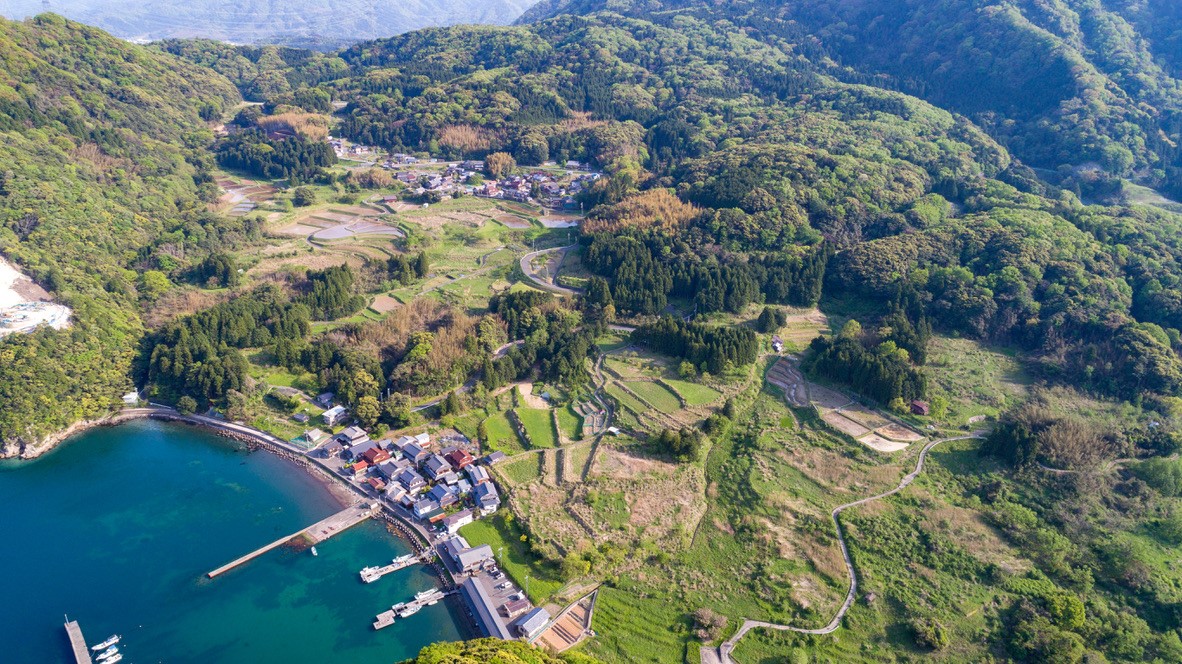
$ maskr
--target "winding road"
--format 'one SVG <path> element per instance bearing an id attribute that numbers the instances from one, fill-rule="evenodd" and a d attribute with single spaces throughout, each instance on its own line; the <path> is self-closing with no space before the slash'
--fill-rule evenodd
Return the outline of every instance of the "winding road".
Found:
<path id="1" fill-rule="evenodd" d="M 535 257 L 545 254 L 556 252 L 565 252 L 577 245 L 571 245 L 564 247 L 550 248 L 525 254 L 520 260 L 520 268 L 525 277 L 538 287 L 551 292 L 568 295 L 575 295 L 582 292 L 581 289 L 574 289 L 560 286 L 543 278 L 533 270 L 532 262 Z"/>
<path id="2" fill-rule="evenodd" d="M 929 442 L 921 451 L 915 469 L 904 477 L 896 487 L 886 492 L 841 505 L 832 510 L 831 518 L 836 528 L 839 543 L 850 580 L 849 588 L 844 602 L 831 621 L 822 628 L 810 629 L 746 619 L 735 634 L 716 649 L 704 647 L 700 650 L 702 664 L 735 664 L 731 656 L 740 639 L 753 628 L 761 628 L 817 635 L 829 634 L 837 630 L 842 620 L 856 599 L 857 589 L 857 576 L 838 515 L 845 510 L 894 495 L 909 486 L 922 472 L 929 451 L 940 444 L 953 441 L 982 438 L 980 431 L 970 435 L 940 439 Z"/>

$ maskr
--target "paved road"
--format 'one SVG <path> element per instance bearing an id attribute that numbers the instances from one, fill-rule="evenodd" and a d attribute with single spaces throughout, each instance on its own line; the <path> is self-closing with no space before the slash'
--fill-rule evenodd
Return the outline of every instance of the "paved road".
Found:
<path id="1" fill-rule="evenodd" d="M 525 254 L 520 260 L 520 267 L 523 274 L 532 282 L 540 288 L 551 292 L 568 295 L 575 295 L 581 293 L 581 289 L 575 289 L 563 287 L 544 279 L 533 270 L 532 263 L 534 258 L 541 255 L 560 251 L 565 252 L 577 245 L 570 245 L 563 247 L 546 249 Z"/>
<path id="2" fill-rule="evenodd" d="M 982 438 L 978 432 L 972 435 L 947 438 L 932 441 L 925 445 L 920 454 L 915 469 L 904 477 L 896 487 L 886 492 L 841 505 L 832 510 L 831 518 L 836 528 L 839 543 L 850 580 L 849 588 L 844 602 L 833 618 L 826 626 L 816 629 L 809 629 L 753 620 L 745 620 L 735 635 L 715 649 L 703 647 L 701 651 L 701 664 L 736 664 L 730 655 L 741 638 L 752 629 L 761 628 L 817 635 L 829 634 L 837 630 L 842 620 L 855 600 L 857 592 L 857 576 L 838 516 L 845 510 L 894 495 L 907 487 L 922 473 L 929 450 L 940 444 L 953 441 Z"/>

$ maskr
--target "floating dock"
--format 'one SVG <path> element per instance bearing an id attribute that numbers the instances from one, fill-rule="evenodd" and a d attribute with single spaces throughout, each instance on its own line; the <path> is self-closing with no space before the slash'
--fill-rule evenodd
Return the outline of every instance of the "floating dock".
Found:
<path id="1" fill-rule="evenodd" d="M 379 567 L 368 567 L 361 570 L 360 573 L 361 580 L 366 583 L 371 583 L 379 579 L 388 574 L 407 568 L 416 564 L 424 564 L 430 561 L 434 556 L 434 552 L 428 552 L 417 555 L 411 554 L 406 555 L 394 560 L 390 564 Z"/>
<path id="2" fill-rule="evenodd" d="M 306 537 L 313 545 L 324 541 L 372 516 L 374 509 L 367 505 L 355 505 L 329 517 L 298 532 L 275 541 L 229 563 L 209 572 L 207 576 L 212 579 L 229 571 L 299 537 Z"/>
<path id="3" fill-rule="evenodd" d="M 407 618 L 427 606 L 434 605 L 449 595 L 453 594 L 457 591 L 444 591 L 436 588 L 416 595 L 414 599 L 408 602 L 392 606 L 390 610 L 378 614 L 373 625 L 374 629 L 378 630 L 392 625 L 397 617 Z"/>
<path id="4" fill-rule="evenodd" d="M 69 621 L 64 624 L 65 629 L 70 640 L 74 656 L 77 664 L 92 664 L 92 659 L 86 643 L 83 634 L 77 621 Z"/>

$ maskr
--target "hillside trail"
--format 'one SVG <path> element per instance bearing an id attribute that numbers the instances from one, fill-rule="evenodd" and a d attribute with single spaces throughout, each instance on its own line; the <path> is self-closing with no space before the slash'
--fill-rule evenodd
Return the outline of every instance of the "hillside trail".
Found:
<path id="1" fill-rule="evenodd" d="M 896 487 L 888 491 L 838 506 L 831 511 L 831 518 L 836 529 L 839 543 L 850 580 L 850 584 L 845 600 L 830 622 L 822 628 L 810 629 L 748 619 L 745 619 L 737 632 L 717 648 L 701 647 L 701 664 L 738 664 L 730 657 L 740 639 L 752 629 L 760 628 L 808 634 L 820 635 L 832 633 L 838 629 L 842 620 L 856 599 L 857 591 L 857 576 L 841 524 L 838 517 L 845 510 L 894 495 L 907 487 L 922 473 L 928 453 L 936 446 L 948 442 L 982 438 L 982 432 L 977 431 L 970 435 L 945 438 L 932 441 L 925 445 L 919 455 L 915 469 L 904 477 Z"/>

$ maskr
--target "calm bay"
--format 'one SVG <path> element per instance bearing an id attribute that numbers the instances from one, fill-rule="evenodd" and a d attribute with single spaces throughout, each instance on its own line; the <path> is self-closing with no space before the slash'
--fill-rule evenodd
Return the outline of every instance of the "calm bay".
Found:
<path id="1" fill-rule="evenodd" d="M 73 662 L 62 625 L 64 614 L 79 622 L 90 644 L 120 633 L 124 662 L 395 662 L 414 655 L 427 643 L 464 638 L 462 616 L 451 603 L 440 603 L 377 633 L 371 627 L 374 615 L 439 582 L 421 566 L 408 569 L 363 585 L 356 574 L 362 566 L 383 564 L 410 549 L 377 521 L 368 521 L 317 546 L 319 556 L 282 547 L 212 581 L 204 576 L 211 569 L 340 510 L 341 504 L 321 482 L 294 463 L 191 427 L 144 421 L 85 432 L 38 460 L 0 463 L 0 658 L 6 662 Z"/>

